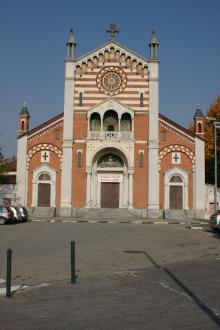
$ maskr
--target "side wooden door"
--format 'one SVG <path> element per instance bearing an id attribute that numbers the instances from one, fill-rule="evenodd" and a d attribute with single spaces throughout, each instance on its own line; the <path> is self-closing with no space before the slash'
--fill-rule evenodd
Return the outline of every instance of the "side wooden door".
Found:
<path id="1" fill-rule="evenodd" d="M 51 185 L 48 183 L 39 183 L 38 186 L 38 204 L 36 204 L 40 207 L 50 207 L 50 203 L 51 189 Z"/>
<path id="2" fill-rule="evenodd" d="M 171 185 L 170 188 L 170 209 L 182 209 L 183 207 L 183 187 L 181 186 L 177 186 Z"/>

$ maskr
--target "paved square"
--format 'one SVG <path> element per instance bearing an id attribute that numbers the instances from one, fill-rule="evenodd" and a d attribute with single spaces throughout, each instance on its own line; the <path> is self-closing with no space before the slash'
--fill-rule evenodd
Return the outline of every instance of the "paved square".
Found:
<path id="1" fill-rule="evenodd" d="M 190 229 L 182 225 L 170 225 L 154 224 L 148 225 L 116 224 L 106 224 L 30 222 L 29 223 L 11 226 L 1 226 L 0 253 L 1 257 L 0 278 L 5 279 L 5 256 L 7 248 L 11 248 L 13 252 L 13 285 L 29 285 L 29 289 L 19 291 L 10 298 L 0 297 L 1 308 L 0 323 L 0 328 L 9 330 L 40 329 L 138 329 L 216 329 L 220 327 L 220 303 L 219 294 L 220 248 L 219 241 L 220 235 L 213 232 L 206 226 Z M 76 240 L 76 267 L 78 275 L 77 284 L 70 285 L 70 240 Z"/>

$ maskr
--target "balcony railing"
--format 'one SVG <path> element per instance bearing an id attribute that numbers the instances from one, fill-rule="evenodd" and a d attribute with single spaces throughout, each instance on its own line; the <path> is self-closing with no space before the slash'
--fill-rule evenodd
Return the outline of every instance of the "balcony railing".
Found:
<path id="1" fill-rule="evenodd" d="M 88 139 L 92 139 L 107 140 L 109 139 L 114 140 L 119 140 L 128 141 L 133 139 L 133 135 L 132 132 L 122 131 L 124 132 L 108 131 L 102 131 L 104 132 L 96 131 L 92 131 L 88 132 Z"/>

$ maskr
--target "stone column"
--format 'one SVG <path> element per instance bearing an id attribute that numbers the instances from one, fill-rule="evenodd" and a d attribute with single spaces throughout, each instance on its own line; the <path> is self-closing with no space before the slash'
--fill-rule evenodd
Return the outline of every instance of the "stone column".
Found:
<path id="1" fill-rule="evenodd" d="M 87 116 L 87 137 L 91 137 L 90 134 L 90 116 Z"/>
<path id="2" fill-rule="evenodd" d="M 132 137 L 134 137 L 134 117 L 132 115 Z"/>
<path id="3" fill-rule="evenodd" d="M 87 173 L 87 187 L 86 202 L 86 207 L 91 208 L 91 179 L 92 173 L 90 169 L 88 169 L 86 173 Z"/>
<path id="4" fill-rule="evenodd" d="M 133 174 L 134 174 L 133 170 L 129 170 L 128 173 L 128 201 L 129 203 L 128 208 L 133 208 Z"/>
<path id="5" fill-rule="evenodd" d="M 72 158 L 73 136 L 73 129 L 74 121 L 73 123 L 74 107 L 74 83 L 75 69 L 75 65 L 73 60 L 66 60 L 65 80 L 64 101 L 64 115 L 63 138 L 63 165 L 61 177 L 61 208 L 67 208 L 70 210 L 62 210 L 63 215 L 71 215 L 72 199 Z"/>
<path id="6" fill-rule="evenodd" d="M 26 170 L 27 166 L 26 162 L 27 150 L 27 134 L 23 136 L 18 138 L 17 147 L 17 192 L 16 196 L 17 202 L 23 204 L 21 205 L 27 206 L 27 187 L 28 171 Z"/>
<path id="7" fill-rule="evenodd" d="M 195 187 L 194 185 L 195 193 L 195 205 L 196 217 L 199 218 L 204 218 L 205 214 L 206 205 L 205 200 L 206 193 L 205 192 L 205 151 L 204 146 L 205 148 L 204 142 L 203 140 L 197 137 L 195 139 L 195 159 L 196 157 L 195 166 Z"/>
<path id="8" fill-rule="evenodd" d="M 118 131 L 121 132 L 121 116 L 119 116 L 118 119 L 118 127 L 119 127 Z"/>
<path id="9" fill-rule="evenodd" d="M 101 134 L 103 131 L 103 116 L 100 116 L 101 120 Z"/>
<path id="10" fill-rule="evenodd" d="M 158 119 L 159 105 L 159 65 L 158 61 L 152 60 L 154 61 L 149 61 L 149 188 L 148 209 L 156 210 L 154 211 L 151 212 L 150 216 L 155 217 L 159 216 L 159 212 L 155 212 L 159 209 L 159 180 L 158 157 L 158 125 L 159 117 Z"/>

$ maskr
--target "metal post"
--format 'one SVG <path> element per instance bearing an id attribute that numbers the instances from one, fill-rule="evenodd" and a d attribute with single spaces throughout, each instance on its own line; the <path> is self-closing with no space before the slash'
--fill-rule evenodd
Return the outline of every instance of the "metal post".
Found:
<path id="1" fill-rule="evenodd" d="M 11 267 L 12 255 L 12 251 L 13 250 L 9 249 L 7 251 L 7 261 L 6 278 L 6 297 L 11 297 Z"/>
<path id="2" fill-rule="evenodd" d="M 72 284 L 76 282 L 75 267 L 75 241 L 72 240 L 71 243 L 71 282 Z"/>
<path id="3" fill-rule="evenodd" d="M 215 121 L 217 122 L 214 123 L 215 133 L 215 177 L 214 194 L 214 200 L 215 208 L 215 212 L 217 212 L 219 208 L 218 207 L 217 192 L 218 176 L 218 152 L 217 135 L 217 129 L 220 129 L 220 122 Z"/>
<path id="4" fill-rule="evenodd" d="M 216 121 L 214 124 L 215 136 L 214 134 L 215 138 L 215 169 L 214 167 L 215 172 L 215 176 L 214 191 L 214 210 L 216 214 L 217 210 L 217 142 L 216 125 Z"/>

